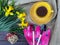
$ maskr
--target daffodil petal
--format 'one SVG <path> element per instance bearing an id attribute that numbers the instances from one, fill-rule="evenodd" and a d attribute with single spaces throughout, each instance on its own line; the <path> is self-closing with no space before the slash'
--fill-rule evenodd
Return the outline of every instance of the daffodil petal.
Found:
<path id="1" fill-rule="evenodd" d="M 7 10 L 7 7 L 4 8 Z"/>
<path id="2" fill-rule="evenodd" d="M 26 13 L 23 13 L 24 18 L 26 15 Z"/>
<path id="3" fill-rule="evenodd" d="M 19 15 L 19 12 L 17 10 L 16 13 L 17 14 Z"/>
<path id="4" fill-rule="evenodd" d="M 26 18 L 21 18 L 22 21 L 26 20 L 24 19 Z"/>
<path id="5" fill-rule="evenodd" d="M 13 15 L 12 11 L 11 13 L 10 11 L 10 15 Z"/>
<path id="6" fill-rule="evenodd" d="M 10 14 L 7 12 L 6 11 L 5 16 L 8 16 Z"/>
<path id="7" fill-rule="evenodd" d="M 4 7 L 3 10 L 4 11 L 5 11 Z"/>

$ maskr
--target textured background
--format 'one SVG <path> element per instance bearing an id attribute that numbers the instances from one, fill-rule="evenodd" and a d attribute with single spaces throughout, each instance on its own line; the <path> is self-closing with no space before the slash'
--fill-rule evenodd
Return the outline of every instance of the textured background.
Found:
<path id="1" fill-rule="evenodd" d="M 59 26 L 60 22 L 60 14 L 59 16 L 60 12 L 60 10 L 59 8 L 57 18 L 54 28 L 53 29 L 52 25 L 50 25 L 52 29 L 52 33 L 53 31 L 50 43 L 50 45 L 60 45 L 60 24 Z M 0 45 L 11 45 L 9 42 L 4 39 L 6 35 L 8 32 L 0 32 Z M 57 9 L 56 0 L 44 0 L 47 1 L 52 5 L 55 12 L 54 15 L 56 15 L 57 13 Z M 20 37 L 19 41 L 15 44 L 13 45 L 28 45 L 26 41 L 23 36 L 20 36 Z M 23 4 L 35 1 L 40 1 L 38 0 L 14 0 L 16 1 L 16 5 L 21 4 Z M 32 4 L 28 4 L 30 5 L 23 5 L 23 8 L 24 6 L 26 10 L 29 17 L 29 11 Z M 58 5 L 58 9 L 60 6 L 60 5 Z M 60 0 L 57 2 L 59 3 L 60 1 Z"/>

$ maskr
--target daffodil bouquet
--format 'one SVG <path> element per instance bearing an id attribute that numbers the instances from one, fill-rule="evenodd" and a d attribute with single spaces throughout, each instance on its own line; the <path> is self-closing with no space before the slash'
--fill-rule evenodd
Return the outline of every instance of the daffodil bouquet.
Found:
<path id="1" fill-rule="evenodd" d="M 6 31 L 17 32 L 22 33 L 23 28 L 27 26 L 29 24 L 25 22 L 26 13 L 25 12 L 24 8 L 17 6 L 15 6 L 15 4 L 14 0 L 10 0 L 12 1 L 9 5 L 9 0 L 0 0 L 0 31 Z"/>

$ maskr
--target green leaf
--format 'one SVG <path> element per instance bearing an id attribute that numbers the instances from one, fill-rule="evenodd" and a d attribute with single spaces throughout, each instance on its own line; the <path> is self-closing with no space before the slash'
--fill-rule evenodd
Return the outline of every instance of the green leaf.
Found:
<path id="1" fill-rule="evenodd" d="M 4 5 L 3 3 L 4 8 L 6 6 L 8 6 L 8 1 L 10 0 L 4 0 Z"/>
<path id="2" fill-rule="evenodd" d="M 0 1 L 0 13 L 1 11 L 1 6 L 2 8 L 1 4 L 1 0 Z"/>

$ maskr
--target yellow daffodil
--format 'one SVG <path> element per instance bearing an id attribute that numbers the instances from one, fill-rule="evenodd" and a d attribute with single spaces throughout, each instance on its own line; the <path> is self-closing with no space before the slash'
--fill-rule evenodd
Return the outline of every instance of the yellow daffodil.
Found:
<path id="1" fill-rule="evenodd" d="M 6 6 L 4 10 L 5 12 L 5 16 L 13 15 L 13 12 L 10 12 L 15 9 L 11 6 L 10 5 L 8 9 Z"/>
<path id="2" fill-rule="evenodd" d="M 25 23 L 25 21 L 26 13 L 21 13 L 17 11 L 16 13 L 18 18 L 22 21 L 21 22 L 20 24 L 17 24 L 23 28 L 28 26 L 28 23 Z"/>
<path id="3" fill-rule="evenodd" d="M 25 13 L 24 13 L 16 12 L 18 18 L 20 19 L 27 16 L 26 15 Z"/>
<path id="4" fill-rule="evenodd" d="M 24 22 L 25 20 L 25 18 L 21 18 L 21 23 L 17 25 L 22 26 L 22 28 L 29 26 L 27 25 L 29 24 Z"/>
<path id="5" fill-rule="evenodd" d="M 21 24 L 17 24 L 23 28 L 28 26 L 28 23 L 24 23 L 24 21 L 22 21 Z"/>

